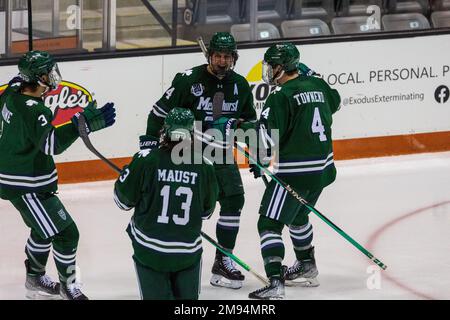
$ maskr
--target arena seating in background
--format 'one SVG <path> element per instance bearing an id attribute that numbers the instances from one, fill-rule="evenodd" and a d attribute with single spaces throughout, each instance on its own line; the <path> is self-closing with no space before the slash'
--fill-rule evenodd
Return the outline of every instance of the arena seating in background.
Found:
<path id="1" fill-rule="evenodd" d="M 276 39 L 280 38 L 280 34 L 277 27 L 275 25 L 265 22 L 267 23 L 257 23 L 257 40 L 263 40 Z M 231 26 L 230 31 L 236 41 L 250 41 L 251 37 L 250 30 L 250 24 L 236 24 Z"/>
<path id="2" fill-rule="evenodd" d="M 431 18 L 432 24 L 434 28 L 450 28 L 450 11 L 436 11 L 431 14 Z"/>
<path id="3" fill-rule="evenodd" d="M 328 23 L 335 15 L 334 0 L 288 0 L 287 16 L 288 20 L 319 19 Z"/>
<path id="4" fill-rule="evenodd" d="M 425 29 L 429 29 L 430 27 L 429 21 L 427 20 L 425 16 L 419 13 L 403 13 L 401 14 L 391 14 L 383 15 L 382 19 L 382 23 L 384 30 L 389 31 L 415 30 Z"/>
<path id="5" fill-rule="evenodd" d="M 210 24 L 231 24 L 240 22 L 240 0 L 229 0 L 225 1 L 221 0 L 186 0 L 186 8 L 190 11 L 189 15 L 185 15 L 185 23 L 189 25 L 197 24 L 201 25 Z"/>
<path id="6" fill-rule="evenodd" d="M 300 20 L 287 20 L 281 23 L 281 28 L 282 34 L 284 38 L 306 37 L 315 36 L 328 35 L 330 34 L 330 30 L 327 24 L 323 20 L 317 19 L 304 19 Z"/>
<path id="7" fill-rule="evenodd" d="M 381 28 L 380 24 L 375 21 L 372 23 L 368 23 L 368 16 L 351 16 L 349 17 L 338 17 L 334 18 L 331 22 L 332 29 L 334 34 L 345 34 L 362 33 L 379 32 Z"/>
<path id="8" fill-rule="evenodd" d="M 420 13 L 424 15 L 427 15 L 430 9 L 428 0 L 413 0 L 415 1 L 407 0 L 386 0 L 386 13 Z"/>
<path id="9" fill-rule="evenodd" d="M 310 37 L 334 34 L 344 34 L 365 33 L 386 31 L 417 30 L 433 28 L 450 28 L 450 0 L 298 0 L 259 0 L 257 16 L 258 22 L 257 34 L 258 40 L 284 38 Z M 186 0 L 193 12 L 193 22 L 197 25 L 207 25 L 212 27 L 215 23 L 228 26 L 237 41 L 250 41 L 250 22 L 249 1 L 245 0 Z"/>
<path id="10" fill-rule="evenodd" d="M 387 0 L 338 0 L 336 7 L 336 16 L 367 16 L 371 14 L 367 12 L 369 6 L 375 5 L 379 7 L 382 12 L 384 7 L 383 2 Z"/>

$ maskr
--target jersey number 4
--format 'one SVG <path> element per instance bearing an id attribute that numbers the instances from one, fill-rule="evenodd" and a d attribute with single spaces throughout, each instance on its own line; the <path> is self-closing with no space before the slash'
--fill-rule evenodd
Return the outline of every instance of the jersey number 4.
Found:
<path id="1" fill-rule="evenodd" d="M 189 216 L 192 199 L 193 194 L 191 188 L 179 186 L 175 192 L 175 196 L 179 197 L 184 195 L 186 197 L 185 201 L 181 203 L 181 208 L 183 211 L 183 216 L 181 217 L 177 214 L 173 214 L 172 217 L 173 222 L 178 225 L 186 225 L 189 221 Z M 161 190 L 160 194 L 163 198 L 163 206 L 162 210 L 161 215 L 158 216 L 157 222 L 160 223 L 165 223 L 165 224 L 169 223 L 168 211 L 170 196 L 170 185 L 165 185 Z"/>
<path id="2" fill-rule="evenodd" d="M 320 115 L 319 108 L 317 107 L 315 107 L 314 112 L 313 119 L 311 127 L 313 133 L 319 133 L 319 137 L 320 141 L 327 141 L 327 138 L 325 134 L 324 135 L 325 129 L 322 123 L 322 121 Z"/>

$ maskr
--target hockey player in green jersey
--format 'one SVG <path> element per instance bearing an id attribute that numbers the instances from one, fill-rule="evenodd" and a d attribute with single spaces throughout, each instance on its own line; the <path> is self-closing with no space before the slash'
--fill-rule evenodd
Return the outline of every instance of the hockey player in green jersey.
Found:
<path id="1" fill-rule="evenodd" d="M 234 66 L 238 58 L 235 40 L 228 32 L 218 32 L 211 39 L 208 50 L 208 64 L 201 65 L 177 74 L 173 80 L 172 85 L 154 105 L 148 117 L 146 135 L 140 137 L 141 148 L 155 148 L 158 144 L 158 133 L 167 114 L 173 107 L 179 107 L 191 109 L 197 121 L 202 121 L 203 125 L 195 130 L 196 138 L 200 140 L 207 146 L 214 146 L 217 152 L 231 152 L 232 145 L 212 139 L 204 132 L 212 128 L 225 132 L 229 129 L 239 128 L 245 130 L 255 127 L 256 115 L 253 104 L 253 98 L 250 87 L 245 78 L 233 71 Z M 214 160 L 215 170 L 219 185 L 220 216 L 216 225 L 216 234 L 218 242 L 230 251 L 234 250 L 239 227 L 240 216 L 244 203 L 244 191 L 238 165 L 233 161 L 227 164 L 222 164 Z M 216 256 L 212 271 L 212 277 L 210 283 L 215 286 L 222 286 L 237 289 L 241 287 L 244 276 L 236 267 L 233 260 L 216 250 Z M 224 97 L 223 102 L 219 108 L 213 110 L 213 98 L 218 92 L 222 92 Z"/>
<path id="2" fill-rule="evenodd" d="M 31 230 L 25 249 L 26 257 L 26 281 L 27 297 L 33 299 L 56 298 L 60 296 L 65 299 L 76 300 L 83 300 L 88 298 L 81 292 L 79 284 L 74 282 L 76 266 L 76 253 L 79 236 L 78 229 L 66 209 L 56 195 L 58 177 L 53 157 L 67 149 L 78 137 L 77 125 L 79 114 L 73 117 L 71 121 L 58 127 L 51 125 L 53 115 L 51 110 L 44 105 L 42 96 L 50 89 L 56 89 L 61 79 L 58 67 L 51 55 L 43 51 L 30 51 L 19 60 L 19 76 L 13 79 L 6 90 L 0 97 L 0 198 L 10 201 L 20 213 L 25 223 Z M 95 101 L 83 110 L 89 131 L 93 132 L 111 126 L 115 120 L 115 107 L 111 102 L 99 109 L 95 109 Z M 55 282 L 45 273 L 47 262 L 51 247 L 58 272 L 60 283 Z"/>
<path id="3" fill-rule="evenodd" d="M 192 150 L 192 143 L 194 116 L 190 110 L 183 108 L 173 108 L 167 115 L 164 123 L 161 145 L 152 151 L 145 149 L 136 154 L 129 166 L 125 167 L 115 184 L 114 198 L 117 205 L 124 210 L 136 209 L 127 229 L 134 251 L 133 259 L 135 264 L 142 299 L 198 299 L 200 286 L 202 242 L 200 233 L 203 219 L 208 219 L 214 210 L 218 194 L 218 186 L 212 163 L 206 159 L 197 164 L 189 163 L 176 164 L 173 157 L 177 154 L 171 151 L 181 143 L 184 150 Z"/>
<path id="4" fill-rule="evenodd" d="M 277 159 L 274 160 L 274 173 L 297 191 L 311 205 L 315 204 L 324 188 L 335 180 L 336 174 L 333 158 L 331 124 L 332 126 L 332 114 L 338 110 L 340 103 L 340 97 L 337 91 L 333 89 L 323 80 L 317 77 L 301 75 L 298 69 L 300 56 L 297 48 L 292 43 L 274 44 L 265 52 L 263 64 L 263 78 L 266 83 L 279 86 L 267 98 L 260 120 L 260 129 L 267 145 L 275 143 L 270 137 L 273 130 L 278 130 L 279 142 Z M 312 243 L 313 235 L 312 227 L 308 218 L 309 210 L 299 202 L 282 187 L 272 180 L 264 193 L 259 211 L 258 230 L 260 236 L 262 256 L 266 273 L 270 281 L 270 285 L 249 294 L 250 299 L 284 299 L 284 280 L 304 286 L 317 286 L 317 271 Z M 281 235 L 284 225 L 288 226 L 296 257 L 296 261 L 292 267 L 282 266 L 285 250 Z M 257 178 L 261 175 L 261 170 L 255 164 L 251 164 L 251 170 Z M 266 161 L 263 165 L 269 165 Z"/>

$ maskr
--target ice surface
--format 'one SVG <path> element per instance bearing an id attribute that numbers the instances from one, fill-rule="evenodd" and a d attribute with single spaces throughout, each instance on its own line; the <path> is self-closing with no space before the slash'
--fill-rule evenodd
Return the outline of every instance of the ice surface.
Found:
<path id="1" fill-rule="evenodd" d="M 324 191 L 315 207 L 386 264 L 388 269 L 380 273 L 366 257 L 317 217 L 310 215 L 313 226 L 320 285 L 316 288 L 286 288 L 286 299 L 450 299 L 450 152 L 345 161 L 337 161 L 338 175 L 336 182 Z M 60 185 L 60 198 L 78 225 L 80 240 L 77 259 L 85 292 L 91 299 L 139 299 L 139 294 L 132 259 L 131 245 L 125 230 L 131 213 L 118 210 L 112 199 L 113 181 L 101 182 L 66 185 Z M 0 299 L 24 299 L 24 246 L 29 233 L 19 214 L 9 202 L 0 200 Z M 247 171 L 242 171 L 246 197 L 235 254 L 260 274 L 264 274 L 256 225 L 260 200 L 264 190 L 263 181 L 254 179 Z M 247 299 L 248 293 L 260 287 L 261 283 L 248 272 L 243 287 L 239 290 L 216 288 L 209 285 L 210 271 L 214 257 L 214 248 L 205 240 L 204 243 L 201 299 Z M 285 228 L 283 235 L 286 246 L 285 264 L 293 264 L 294 256 L 288 232 Z M 212 218 L 204 223 L 203 231 L 215 238 L 215 224 L 219 214 L 217 208 Z M 56 279 L 56 270 L 51 256 L 48 265 L 48 273 Z"/>

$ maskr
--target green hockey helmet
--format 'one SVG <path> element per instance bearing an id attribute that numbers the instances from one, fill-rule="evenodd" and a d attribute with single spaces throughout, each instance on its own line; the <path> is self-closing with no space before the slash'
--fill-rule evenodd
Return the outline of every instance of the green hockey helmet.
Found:
<path id="1" fill-rule="evenodd" d="M 268 48 L 264 55 L 263 68 L 263 79 L 266 83 L 271 84 L 277 84 L 277 80 L 286 72 L 297 70 L 300 58 L 300 54 L 296 46 L 291 43 L 288 42 L 280 44 L 274 44 Z M 277 74 L 273 74 L 273 69 L 280 64 L 282 71 L 278 72 Z"/>
<path id="2" fill-rule="evenodd" d="M 211 68 L 211 71 L 220 79 L 224 77 L 232 70 L 233 70 L 237 60 L 238 60 L 238 56 L 236 44 L 235 40 L 231 34 L 227 32 L 216 32 L 213 36 L 209 44 L 208 53 L 208 62 Z M 231 59 L 227 60 L 225 65 L 224 65 L 213 58 L 214 53 L 231 54 Z"/>
<path id="3" fill-rule="evenodd" d="M 208 53 L 210 55 L 214 52 L 223 52 L 232 53 L 232 54 L 237 56 L 237 48 L 236 43 L 234 38 L 230 33 L 226 32 L 218 32 L 213 35 L 209 44 Z"/>
<path id="4" fill-rule="evenodd" d="M 44 51 L 30 51 L 24 54 L 21 58 L 18 65 L 19 71 L 21 76 L 25 82 L 32 83 L 38 83 L 41 85 L 46 86 L 53 89 L 56 89 L 61 81 L 61 75 L 59 71 L 58 67 L 52 56 L 48 52 Z M 49 76 L 48 77 L 48 81 L 41 78 L 45 75 Z"/>
<path id="5" fill-rule="evenodd" d="M 190 139 L 194 129 L 194 116 L 191 110 L 183 108 L 177 107 L 170 111 L 165 119 L 163 129 L 165 137 L 172 141 L 178 141 L 186 139 Z"/>

